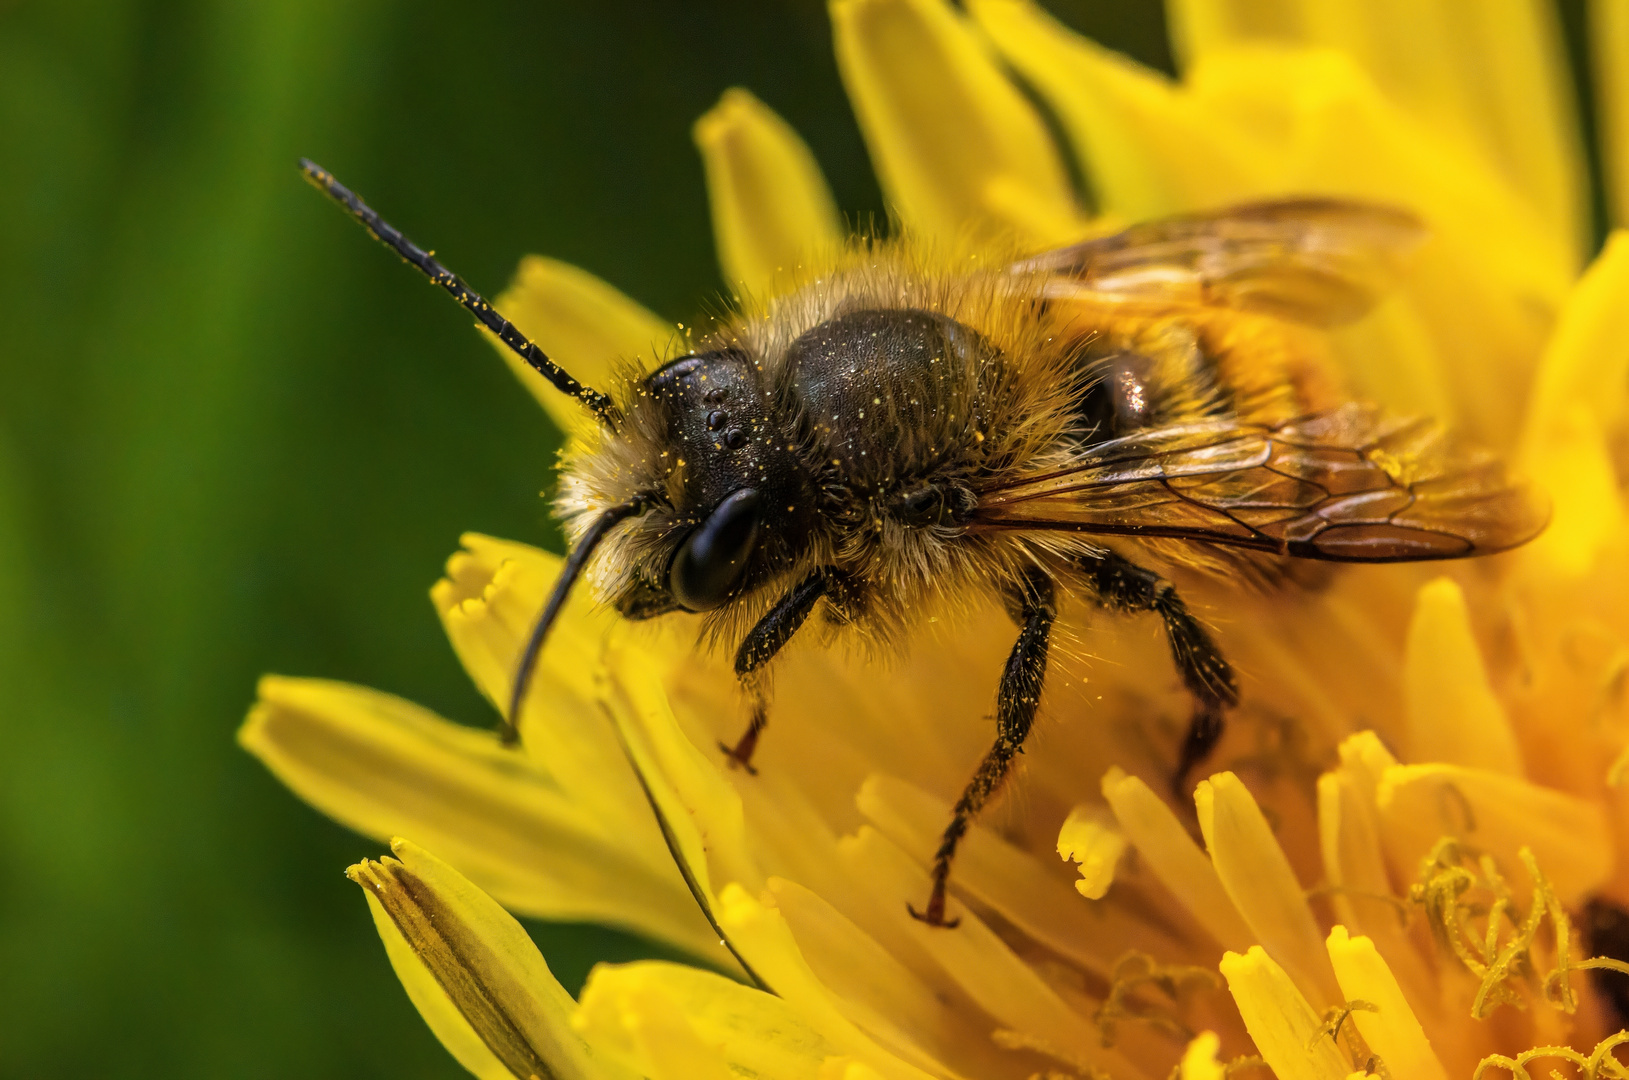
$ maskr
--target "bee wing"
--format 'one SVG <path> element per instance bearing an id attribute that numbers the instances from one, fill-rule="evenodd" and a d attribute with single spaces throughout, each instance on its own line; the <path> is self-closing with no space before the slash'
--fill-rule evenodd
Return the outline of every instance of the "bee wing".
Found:
<path id="1" fill-rule="evenodd" d="M 1398 208 L 1336 199 L 1300 198 L 1250 203 L 1211 213 L 1180 216 L 1134 226 L 1120 233 L 1049 252 L 1013 265 L 1014 272 L 1055 274 L 1044 286 L 1045 294 L 1056 299 L 1085 298 L 1113 301 L 1185 299 L 1194 303 L 1260 311 L 1311 325 L 1332 326 L 1359 317 L 1393 284 L 1403 257 L 1424 240 L 1427 231 L 1417 217 Z"/>
<path id="2" fill-rule="evenodd" d="M 1393 418 L 1370 406 L 1352 405 L 1271 427 L 1217 420 L 1158 429 L 1103 443 L 1075 466 L 978 493 L 981 501 L 969 524 L 971 530 L 1013 529 L 1188 539 L 1311 559 L 1356 562 L 1423 561 L 1492 553 L 1525 543 L 1545 527 L 1547 504 L 1528 485 L 1511 481 L 1495 456 L 1457 443 L 1430 421 Z"/>

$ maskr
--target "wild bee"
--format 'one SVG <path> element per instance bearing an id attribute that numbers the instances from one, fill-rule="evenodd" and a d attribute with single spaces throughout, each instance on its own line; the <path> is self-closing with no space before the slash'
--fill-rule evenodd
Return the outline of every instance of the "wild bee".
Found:
<path id="1" fill-rule="evenodd" d="M 943 926 L 950 866 L 969 824 L 1003 781 L 1036 719 L 1061 590 L 1075 590 L 1112 612 L 1157 614 L 1194 711 L 1172 775 L 1177 786 L 1214 746 L 1239 692 L 1231 665 L 1164 575 L 1174 568 L 1268 585 L 1292 578 L 1300 561 L 1379 562 L 1451 559 L 1502 551 L 1536 536 L 1547 518 L 1541 502 L 1491 455 L 1456 442 L 1430 421 L 1398 418 L 1341 397 L 1317 329 L 1360 315 L 1423 230 L 1406 212 L 1332 199 L 1286 199 L 1159 221 L 1040 255 L 997 262 L 938 259 L 905 241 L 861 243 L 775 297 L 745 305 L 688 353 L 601 390 L 580 385 L 456 277 L 316 165 L 301 162 L 308 178 L 600 421 L 596 437 L 566 457 L 557 507 L 571 540 L 570 555 L 517 663 L 507 723 L 518 717 L 534 662 L 569 590 L 594 557 L 597 594 L 631 620 L 682 611 L 705 613 L 704 634 L 736 644 L 734 668 L 754 708 L 744 735 L 723 753 L 747 769 L 767 720 L 765 668 L 815 612 L 837 627 L 897 638 L 931 599 L 999 596 L 1019 630 L 996 691 L 996 738 L 957 802 L 932 864 L 932 892 L 917 918 Z"/>

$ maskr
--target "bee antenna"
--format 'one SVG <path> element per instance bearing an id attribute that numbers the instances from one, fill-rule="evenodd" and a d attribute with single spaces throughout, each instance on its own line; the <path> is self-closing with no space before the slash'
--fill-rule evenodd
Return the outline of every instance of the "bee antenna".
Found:
<path id="1" fill-rule="evenodd" d="M 519 740 L 519 717 L 531 676 L 548 632 L 562 609 L 570 589 L 583 570 L 596 547 L 621 520 L 644 512 L 652 502 L 647 496 L 639 496 L 629 501 L 609 508 L 596 519 L 569 554 L 544 607 L 536 620 L 517 664 L 502 734 L 503 743 L 513 744 Z"/>
<path id="2" fill-rule="evenodd" d="M 299 163 L 305 178 L 359 222 L 377 239 L 389 247 L 451 295 L 483 325 L 560 391 L 579 400 L 608 427 L 615 427 L 618 416 L 615 406 L 608 395 L 583 385 L 552 360 L 510 322 L 495 311 L 490 302 L 470 288 L 455 274 L 448 270 L 430 253 L 421 248 L 384 220 L 352 191 L 340 183 L 326 169 L 302 157 Z"/>

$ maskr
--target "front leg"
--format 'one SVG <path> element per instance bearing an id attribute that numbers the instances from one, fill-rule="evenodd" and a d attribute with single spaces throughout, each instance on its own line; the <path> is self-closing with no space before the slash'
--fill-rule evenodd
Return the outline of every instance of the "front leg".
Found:
<path id="1" fill-rule="evenodd" d="M 1008 599 L 1021 631 L 1006 663 L 998 690 L 996 739 L 954 807 L 952 820 L 944 833 L 932 867 L 932 891 L 924 912 L 907 905 L 912 916 L 933 926 L 955 927 L 959 919 L 947 923 L 944 918 L 946 890 L 954 855 L 971 822 L 1002 783 L 1031 730 L 1043 687 L 1051 632 L 1055 618 L 1055 583 L 1043 570 L 1032 569 Z"/>
<path id="2" fill-rule="evenodd" d="M 832 568 L 819 568 L 812 572 L 777 602 L 750 631 L 738 649 L 735 659 L 735 674 L 753 698 L 753 713 L 748 728 L 733 748 L 720 744 L 731 763 L 740 765 L 752 774 L 751 759 L 760 735 L 767 723 L 767 697 L 761 687 L 750 685 L 751 677 L 784 647 L 804 623 L 820 598 L 830 593 L 837 585 L 839 572 Z"/>
<path id="3" fill-rule="evenodd" d="M 1187 774 L 1208 756 L 1223 733 L 1224 709 L 1238 705 L 1239 696 L 1233 670 L 1203 626 L 1196 620 L 1168 581 L 1111 551 L 1082 558 L 1081 563 L 1090 580 L 1099 602 L 1110 610 L 1157 613 L 1163 621 L 1174 663 L 1196 703 L 1172 782 L 1177 800 L 1184 801 Z"/>

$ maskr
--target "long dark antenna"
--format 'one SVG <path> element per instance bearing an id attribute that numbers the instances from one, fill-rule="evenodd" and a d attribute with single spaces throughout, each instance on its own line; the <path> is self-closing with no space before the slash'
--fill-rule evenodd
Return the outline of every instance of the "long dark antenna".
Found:
<path id="1" fill-rule="evenodd" d="M 458 276 L 384 220 L 352 191 L 340 183 L 326 169 L 303 157 L 299 165 L 307 180 L 344 209 L 375 237 L 421 271 L 434 283 L 449 293 L 484 326 L 560 391 L 581 401 L 608 427 L 615 427 L 617 416 L 615 407 L 608 395 L 583 385 L 552 360 L 511 323 L 496 312 L 485 298 L 468 287 Z"/>
<path id="2" fill-rule="evenodd" d="M 548 632 L 561 610 L 572 586 L 585 567 L 593 551 L 616 524 L 647 509 L 650 501 L 642 496 L 606 509 L 592 524 L 568 556 L 546 604 L 535 623 L 517 664 L 502 735 L 503 741 L 512 744 L 519 739 L 519 717 L 531 676 Z"/>

